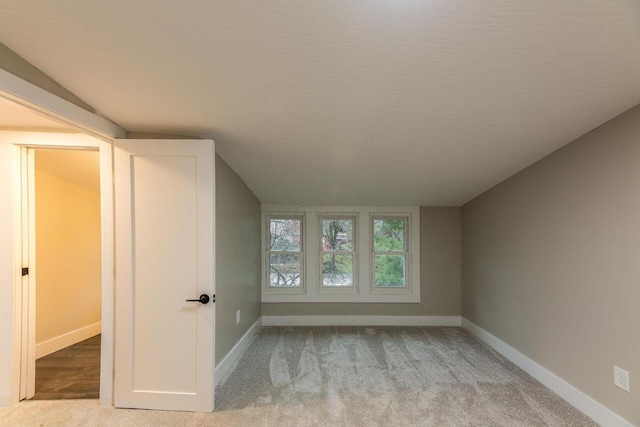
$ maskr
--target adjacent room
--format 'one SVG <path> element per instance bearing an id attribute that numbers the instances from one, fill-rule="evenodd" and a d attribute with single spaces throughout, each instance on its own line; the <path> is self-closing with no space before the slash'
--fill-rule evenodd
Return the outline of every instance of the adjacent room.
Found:
<path id="1" fill-rule="evenodd" d="M 100 184 L 98 152 L 87 150 L 33 149 L 35 177 L 34 189 L 35 215 L 35 233 L 33 243 L 36 247 L 34 275 L 36 279 L 35 309 L 35 394 L 30 398 L 41 400 L 79 398 L 98 398 L 99 392 L 100 336 L 101 325 Z"/>
<path id="2" fill-rule="evenodd" d="M 0 32 L 0 349 L 0 426 L 163 425 L 280 426 L 640 426 L 640 262 L 640 2 L 634 0 L 550 1 L 347 1 L 343 2 L 116 0 L 107 3 L 33 0 L 2 5 Z"/>

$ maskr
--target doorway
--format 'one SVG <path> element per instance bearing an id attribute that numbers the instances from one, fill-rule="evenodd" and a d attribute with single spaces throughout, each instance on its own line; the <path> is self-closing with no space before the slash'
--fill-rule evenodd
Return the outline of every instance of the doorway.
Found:
<path id="1" fill-rule="evenodd" d="M 113 140 L 126 137 L 126 131 L 108 119 L 88 111 L 50 93 L 10 73 L 0 70 L 0 105 L 8 105 L 10 109 L 3 109 L 0 131 L 0 194 L 3 198 L 0 204 L 0 238 L 7 244 L 0 248 L 0 277 L 7 286 L 0 287 L 0 324 L 14 326 L 0 329 L 0 345 L 5 351 L 0 354 L 0 407 L 16 404 L 20 400 L 23 375 L 23 347 L 24 337 L 23 318 L 25 296 L 29 293 L 20 270 L 28 266 L 28 258 L 22 245 L 22 237 L 27 224 L 22 224 L 23 184 L 21 177 L 26 147 L 91 148 L 98 149 L 100 154 L 102 273 L 102 308 L 100 378 L 100 405 L 113 406 L 114 344 L 114 316 L 115 308 L 114 269 L 113 172 Z"/>
<path id="2" fill-rule="evenodd" d="M 12 152 L 12 181 L 13 195 L 8 208 L 13 211 L 13 240 L 14 290 L 13 307 L 14 319 L 12 356 L 12 403 L 33 397 L 36 392 L 36 359 L 88 337 L 96 336 L 100 344 L 95 350 L 100 353 L 98 364 L 99 378 L 99 396 L 101 405 L 112 405 L 113 375 L 113 214 L 112 187 L 112 148 L 110 144 L 90 136 L 76 133 L 65 133 L 16 131 L 0 132 L 0 146 L 7 155 L 7 148 Z M 50 152 L 54 154 L 67 152 L 67 156 L 80 156 L 84 154 L 99 157 L 99 163 L 90 167 L 99 173 L 99 203 L 93 203 L 98 209 L 99 237 L 94 237 L 100 246 L 97 263 L 93 260 L 93 269 L 98 271 L 100 286 L 98 292 L 99 316 L 96 322 L 59 334 L 51 332 L 60 326 L 46 325 L 48 337 L 39 339 L 36 347 L 36 311 L 38 264 L 36 260 L 37 239 L 30 240 L 29 236 L 36 236 L 36 152 Z M 68 182 L 63 185 L 60 181 L 79 179 L 63 175 L 69 173 L 88 174 L 67 162 L 54 171 L 48 170 L 49 181 L 54 181 L 64 188 L 74 187 Z M 76 254 L 76 267 L 80 275 L 82 269 L 90 264 L 82 254 Z M 86 295 L 74 301 L 80 311 L 84 310 L 87 299 Z M 72 216 L 78 213 L 57 206 L 57 212 L 63 212 L 65 216 Z M 48 299 L 63 296 L 64 292 L 60 291 Z M 91 233 L 79 233 L 72 229 L 81 238 Z M 55 215 L 39 215 L 45 219 Z M 58 307 L 57 312 L 67 312 Z M 56 269 L 60 263 L 53 263 Z M 76 184 L 77 191 L 81 186 Z"/>
<path id="3" fill-rule="evenodd" d="M 28 297 L 36 302 L 29 302 L 29 308 L 35 307 L 35 317 L 32 312 L 26 315 L 27 329 L 35 335 L 35 352 L 26 354 L 27 359 L 35 357 L 34 379 L 27 372 L 25 397 L 37 400 L 88 398 L 98 399 L 100 387 L 101 280 L 101 244 L 99 151 L 84 149 L 52 149 L 28 148 L 27 182 L 34 181 L 29 187 L 28 201 L 35 202 L 28 207 L 29 223 L 36 226 L 29 229 L 28 242 L 22 243 L 34 248 L 29 252 L 36 255 L 29 262 L 29 287 L 34 290 Z M 27 360 L 27 366 L 34 361 Z"/>

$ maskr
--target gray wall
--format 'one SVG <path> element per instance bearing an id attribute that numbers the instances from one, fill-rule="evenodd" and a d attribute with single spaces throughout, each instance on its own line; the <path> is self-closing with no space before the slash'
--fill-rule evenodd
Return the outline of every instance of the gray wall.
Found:
<path id="1" fill-rule="evenodd" d="M 460 222 L 460 208 L 438 207 L 422 207 L 420 211 L 420 221 L 421 235 L 420 241 L 421 263 L 421 304 L 361 303 L 262 303 L 262 316 L 303 315 L 412 315 L 455 316 L 460 315 L 460 271 L 461 253 Z"/>
<path id="2" fill-rule="evenodd" d="M 521 172 L 465 205 L 462 211 L 463 261 L 462 309 L 463 316 L 501 339 L 628 420 L 640 425 L 640 251 L 640 105 L 603 125 Z M 631 394 L 613 386 L 613 364 L 630 371 Z"/>
<path id="3" fill-rule="evenodd" d="M 91 112 L 95 112 L 91 107 L 76 96 L 67 90 L 45 74 L 4 45 L 0 43 L 0 68 L 47 91 L 76 105 Z"/>
<path id="4" fill-rule="evenodd" d="M 215 360 L 217 365 L 261 315 L 260 299 L 261 237 L 260 202 L 240 178 L 220 157 L 216 155 L 216 291 L 217 298 L 216 309 L 216 343 Z M 237 326 L 235 322 L 236 310 L 241 310 L 241 323 Z"/>

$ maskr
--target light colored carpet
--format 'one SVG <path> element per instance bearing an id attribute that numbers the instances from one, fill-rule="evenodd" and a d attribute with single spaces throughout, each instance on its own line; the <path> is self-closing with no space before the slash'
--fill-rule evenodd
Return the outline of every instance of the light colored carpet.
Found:
<path id="1" fill-rule="evenodd" d="M 216 412 L 209 414 L 113 409 L 98 406 L 97 401 L 55 401 L 23 402 L 11 408 L 0 409 L 0 426 L 328 426 L 591 426 L 593 422 L 549 390 L 460 328 L 323 327 L 313 328 L 266 328 L 261 331 L 233 371 L 216 392 Z"/>

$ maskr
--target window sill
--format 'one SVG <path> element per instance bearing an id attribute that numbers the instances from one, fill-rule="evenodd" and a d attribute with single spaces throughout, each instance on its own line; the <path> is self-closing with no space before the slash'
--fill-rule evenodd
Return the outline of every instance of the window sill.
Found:
<path id="1" fill-rule="evenodd" d="M 307 294 L 275 294 L 262 292 L 262 303 L 420 303 L 420 296 L 408 293 L 400 294 L 396 293 L 372 294 L 367 295 L 339 293 L 318 293 L 313 295 Z"/>

